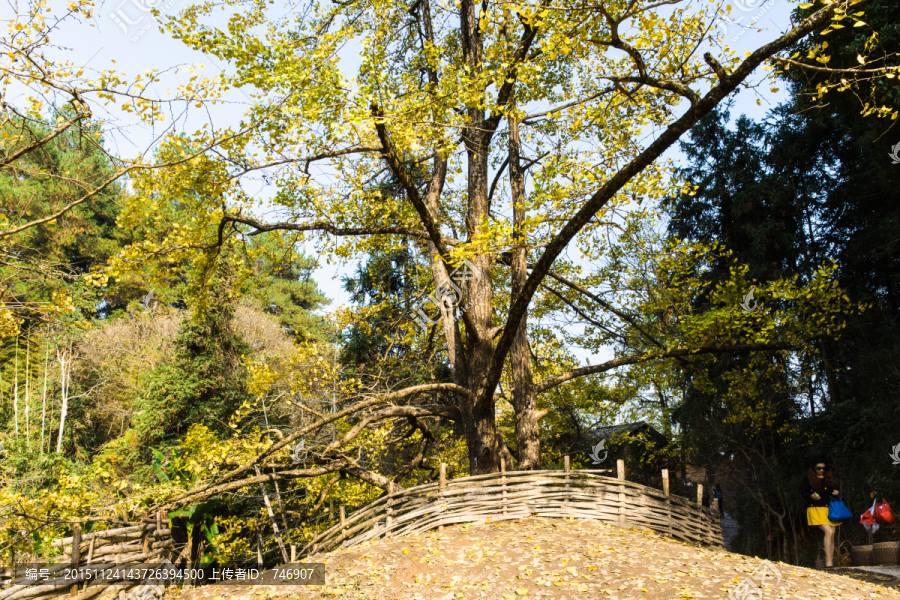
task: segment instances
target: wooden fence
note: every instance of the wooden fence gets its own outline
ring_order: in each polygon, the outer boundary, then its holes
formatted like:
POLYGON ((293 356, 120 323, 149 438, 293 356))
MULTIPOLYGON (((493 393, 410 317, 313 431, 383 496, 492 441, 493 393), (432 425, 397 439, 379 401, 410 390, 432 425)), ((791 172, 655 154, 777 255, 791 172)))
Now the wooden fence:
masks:
MULTIPOLYGON (((723 548, 724 542, 715 499, 711 509, 702 506, 703 486, 698 486, 696 503, 681 497, 669 495, 668 471, 662 470, 663 490, 626 481, 623 461, 617 461, 617 477, 606 477, 612 470, 571 470, 566 456, 563 470, 506 472, 503 460, 500 473, 447 480, 446 465, 441 464, 439 481, 414 487, 397 493, 393 491, 349 516, 341 505, 338 523, 312 539, 300 552, 300 556, 356 545, 374 539, 410 535, 458 523, 511 520, 535 515, 546 517, 591 519, 624 527, 636 527, 666 534, 675 539, 723 548)), ((50 575, 72 568, 114 564, 160 563, 171 560, 174 544, 165 516, 161 513, 125 527, 82 535, 77 524, 72 537, 54 540, 49 546, 63 548, 63 554, 39 565, 50 575)), ((0 573, 0 600, 40 600, 69 595, 75 600, 149 600, 162 597, 162 586, 151 582, 74 579, 64 587, 0 573)), ((297 559, 296 547, 291 546, 291 562, 297 559)))
POLYGON ((564 470, 506 472, 502 460, 500 473, 468 477, 447 481, 445 464, 441 465, 439 481, 410 488, 398 493, 392 491, 348 517, 342 505, 338 523, 311 540, 299 553, 303 556, 352 546, 374 539, 415 534, 453 524, 518 519, 533 515, 548 517, 590 519, 625 527, 636 527, 666 534, 678 540, 725 548, 716 498, 711 503, 713 508, 702 507, 703 487, 698 485, 697 503, 669 493, 668 470, 662 470, 663 489, 659 490, 626 480, 623 460, 617 461, 617 477, 602 476, 612 470, 569 470, 569 458, 565 457, 564 470))
POLYGON ((85 576, 66 579, 66 585, 42 584, 42 575, 61 577, 66 569, 86 568, 85 574, 90 573, 90 566, 125 564, 156 564, 169 560, 174 546, 167 520, 161 511, 155 517, 145 516, 140 522, 124 527, 81 535, 80 525, 75 525, 73 536, 52 541, 50 547, 62 547, 63 554, 43 562, 24 565, 14 565, 16 573, 0 574, 0 600, 38 600, 68 595, 77 600, 87 600, 91 598, 98 600, 136 600, 162 596, 162 586, 138 581, 97 581, 85 576), (27 567, 37 567, 36 579, 20 573, 27 567))

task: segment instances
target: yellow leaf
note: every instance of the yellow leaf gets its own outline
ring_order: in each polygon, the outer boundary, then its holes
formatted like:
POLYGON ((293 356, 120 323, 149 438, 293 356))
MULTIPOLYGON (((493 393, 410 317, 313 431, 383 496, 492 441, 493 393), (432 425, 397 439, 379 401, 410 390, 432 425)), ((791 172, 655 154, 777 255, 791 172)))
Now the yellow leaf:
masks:
POLYGON ((516 594, 520 596, 523 596, 527 594, 527 589, 523 588, 517 588, 516 590, 516 594))

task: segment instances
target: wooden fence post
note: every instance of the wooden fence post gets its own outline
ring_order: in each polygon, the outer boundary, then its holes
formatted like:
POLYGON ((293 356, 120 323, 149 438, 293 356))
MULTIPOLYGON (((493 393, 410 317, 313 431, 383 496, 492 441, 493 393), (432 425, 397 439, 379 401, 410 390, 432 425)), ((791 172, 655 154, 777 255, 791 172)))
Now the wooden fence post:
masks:
POLYGON ((392 481, 388 481, 388 494, 386 514, 387 514, 386 521, 386 527, 389 531, 393 523, 392 515, 393 514, 392 505, 393 499, 389 497, 392 496, 394 492, 394 485, 392 481))
POLYGON ((333 499, 329 499, 329 521, 334 520, 333 505, 333 499))
MULTIPOLYGON (((118 594, 118 600, 125 600, 126 596, 126 593, 123 588, 125 584, 118 584, 119 589, 118 594)), ((114 556, 114 561, 117 568, 121 563, 121 555, 117 552, 114 556)), ((189 586, 190 582, 189 578, 186 578, 185 582, 185 586, 189 586)))
POLYGON ((505 517, 507 513, 507 502, 506 479, 505 475, 506 471, 505 464, 505 459, 501 457, 500 461, 501 471, 502 502, 501 507, 503 516, 505 517))
MULTIPOLYGON (((446 486, 446 463, 441 462, 439 470, 439 490, 442 496, 445 490, 446 486)), ((440 535, 443 531, 443 525, 439 525, 438 530, 440 535)))
MULTIPOLYGON (((81 529, 80 524, 75 523, 73 530, 73 534, 71 558, 71 565, 72 569, 78 569, 80 560, 81 529)), ((73 597, 78 595, 78 583, 74 583, 70 588, 70 593, 73 597)))
POLYGON ((563 503, 564 512, 568 515, 570 486, 569 485, 570 459, 569 455, 564 455, 564 463, 565 483, 564 487, 565 493, 565 497, 563 503))
POLYGON ((263 562, 262 549, 262 543, 260 527, 258 525, 256 529, 257 547, 257 561, 260 571, 262 571, 263 562))
POLYGON ((295 543, 290 545, 291 558, 291 562, 292 564, 296 562, 296 547, 295 543))
POLYGON ((662 478, 663 492, 665 497, 666 509, 666 515, 668 534, 672 536, 672 519, 670 495, 670 486, 669 473, 668 469, 662 469, 662 478))
MULTIPOLYGON (((618 521, 621 526, 625 526, 625 513, 627 501, 624 485, 619 485, 619 505, 618 509, 619 513, 619 517, 618 521)), ((620 482, 625 480, 625 467, 623 459, 617 459, 617 478, 620 482)))
MULTIPOLYGON (((163 529, 162 520, 163 522, 163 510, 159 509, 156 514, 156 521, 157 533, 163 529)), ((166 560, 171 560, 174 546, 166 551, 162 557, 166 560)), ((171 538, 171 532, 170 535, 171 538)))
POLYGON ((91 538, 91 541, 89 546, 87 559, 85 564, 89 565, 91 564, 94 551, 95 541, 96 543, 96 536, 91 538))
MULTIPOLYGON (((702 512, 704 518, 702 520, 703 527, 707 543, 711 535, 711 522, 712 520, 708 512, 702 512)), ((703 485, 698 483, 697 496, 697 501, 698 507, 702 511, 703 505, 702 506, 703 494, 703 485)))
MULTIPOLYGON (((142 532, 142 553, 147 554, 150 550, 150 539, 149 530, 145 529, 142 532)), ((149 519, 149 513, 144 512, 142 516, 141 522, 143 527, 144 522, 149 519)))
POLYGON ((344 539, 346 533, 345 529, 346 525, 345 508, 342 504, 339 508, 340 514, 341 535, 341 539, 344 539))

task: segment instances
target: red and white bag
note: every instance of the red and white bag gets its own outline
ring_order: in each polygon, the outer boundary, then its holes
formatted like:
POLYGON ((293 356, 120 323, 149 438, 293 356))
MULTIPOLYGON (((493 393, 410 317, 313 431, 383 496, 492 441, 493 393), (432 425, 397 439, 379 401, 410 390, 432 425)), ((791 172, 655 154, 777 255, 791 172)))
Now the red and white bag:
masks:
POLYGON ((870 509, 865 512, 861 517, 860 522, 869 534, 874 534, 881 527, 875 519, 874 513, 876 509, 877 500, 875 501, 870 509))
POLYGON ((874 512, 874 517, 877 522, 884 525, 889 525, 895 523, 895 517, 889 504, 882 498, 882 503, 876 506, 874 512))

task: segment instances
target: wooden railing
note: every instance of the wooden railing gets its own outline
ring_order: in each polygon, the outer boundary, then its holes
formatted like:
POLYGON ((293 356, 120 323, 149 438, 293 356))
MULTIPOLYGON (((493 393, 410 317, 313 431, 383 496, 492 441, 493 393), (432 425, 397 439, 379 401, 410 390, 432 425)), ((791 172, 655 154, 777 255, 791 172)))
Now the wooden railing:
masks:
POLYGON ((78 600, 87 600, 91 598, 98 600, 146 600, 150 597, 161 598, 163 590, 161 585, 149 585, 145 582, 133 581, 110 582, 93 580, 88 577, 90 570, 86 569, 86 577, 67 579, 66 585, 42 584, 41 574, 51 577, 62 577, 65 570, 90 567, 102 564, 156 564, 170 559, 174 545, 168 525, 168 519, 161 512, 152 517, 145 515, 141 521, 128 526, 102 531, 82 534, 79 524, 74 526, 73 536, 51 541, 50 547, 62 547, 63 554, 47 560, 36 560, 26 566, 37 566, 35 578, 19 572, 27 565, 13 565, 16 573, 0 574, 0 600, 43 600, 67 595, 78 600))
POLYGON ((669 493, 668 470, 662 470, 664 489, 660 490, 625 480, 624 461, 617 461, 617 477, 603 476, 613 470, 570 470, 568 456, 563 470, 526 471, 506 472, 502 460, 500 473, 466 477, 449 481, 445 478, 446 465, 441 465, 440 480, 383 496, 348 517, 342 505, 337 523, 311 540, 299 553, 303 556, 352 546, 374 539, 411 535, 454 524, 518 519, 534 515, 546 517, 590 519, 621 526, 647 529, 668 535, 675 539, 716 547, 725 547, 716 499, 712 503, 712 509, 702 506, 703 486, 698 486, 697 503, 669 493))

